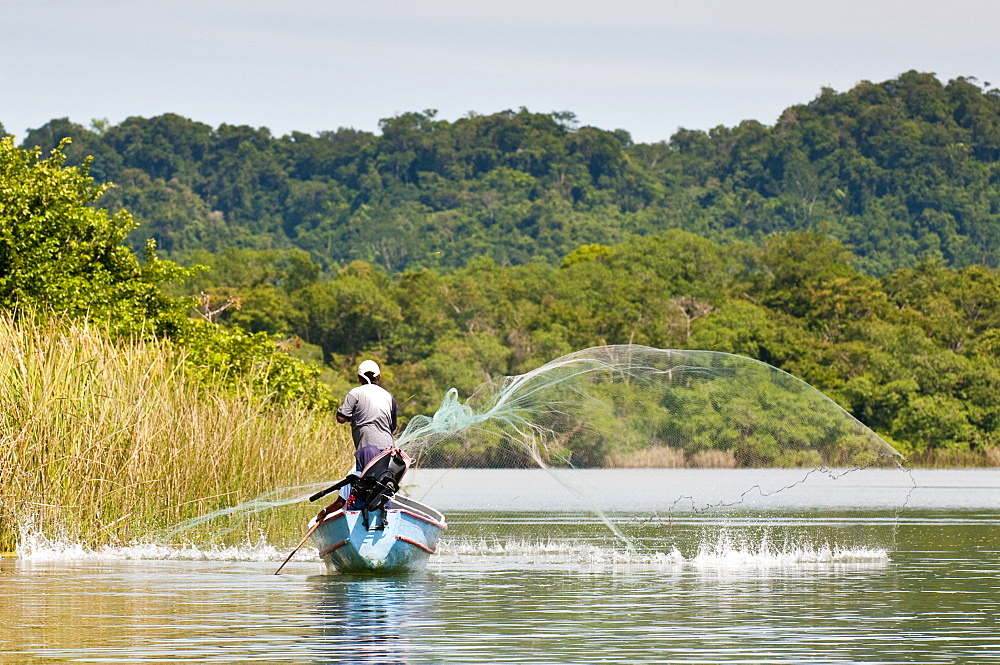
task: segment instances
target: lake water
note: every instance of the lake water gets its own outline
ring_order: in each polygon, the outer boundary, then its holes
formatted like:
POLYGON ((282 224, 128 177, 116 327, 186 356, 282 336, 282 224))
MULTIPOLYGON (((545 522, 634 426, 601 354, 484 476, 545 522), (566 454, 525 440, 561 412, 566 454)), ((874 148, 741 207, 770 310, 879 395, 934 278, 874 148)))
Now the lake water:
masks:
POLYGON ((815 483, 801 492, 794 471, 575 471, 568 482, 538 471, 422 471, 408 493, 446 511, 450 527, 426 574, 391 578, 329 576, 313 550, 302 551, 278 576, 272 574, 287 552, 263 545, 225 550, 202 550, 150 545, 93 552, 42 541, 25 547, 22 558, 0 561, 0 662, 146 662, 405 663, 465 662, 552 663, 1000 663, 1000 470, 916 471, 902 479, 874 476, 815 483), (830 546, 831 537, 856 526, 891 539, 890 549, 830 546), (580 508, 581 494, 632 538, 633 552, 608 530, 601 517, 580 508), (740 503, 724 517, 697 506, 731 504, 734 494, 740 503))

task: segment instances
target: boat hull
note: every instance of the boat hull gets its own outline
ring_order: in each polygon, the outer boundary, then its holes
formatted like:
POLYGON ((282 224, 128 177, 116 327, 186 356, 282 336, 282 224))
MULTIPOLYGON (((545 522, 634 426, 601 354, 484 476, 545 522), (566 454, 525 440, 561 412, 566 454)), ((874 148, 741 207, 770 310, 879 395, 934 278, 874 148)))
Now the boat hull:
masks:
POLYGON ((434 553, 438 537, 447 527, 442 514, 434 509, 397 494, 389 504, 384 516, 380 510, 369 514, 369 527, 365 527, 361 510, 339 510, 324 517, 311 536, 329 570, 345 573, 374 572, 413 572, 425 569, 430 555, 434 553))

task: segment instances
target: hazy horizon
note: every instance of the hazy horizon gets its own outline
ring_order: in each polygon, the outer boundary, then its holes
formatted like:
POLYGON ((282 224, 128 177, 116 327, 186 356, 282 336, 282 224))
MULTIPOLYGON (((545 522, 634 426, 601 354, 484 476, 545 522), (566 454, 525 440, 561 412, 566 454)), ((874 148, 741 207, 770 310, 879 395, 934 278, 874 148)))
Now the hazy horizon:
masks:
POLYGON ((60 116, 86 126, 95 118, 118 124, 127 117, 176 113, 217 127, 221 123, 267 126, 277 137, 297 130, 308 133, 347 127, 377 132, 379 118, 432 108, 445 120, 524 107, 537 112, 572 111, 582 124, 629 131, 639 143, 666 140, 680 127, 702 130, 752 119, 772 125, 786 107, 813 100, 824 86, 843 92, 863 80, 882 81, 913 69, 937 74, 944 81, 960 76, 1000 81, 994 26, 1000 18, 1000 4, 976 0, 915 0, 907 3, 849 0, 831 6, 772 0, 683 2, 523 0, 481 7, 450 0, 414 5, 397 0, 364 5, 297 0, 279 4, 250 0, 235 5, 221 0, 152 0, 143 4, 117 0, 12 0, 5 10, 6 36, 0 51, 0 64, 6 76, 0 122, 21 140, 27 131, 60 116))

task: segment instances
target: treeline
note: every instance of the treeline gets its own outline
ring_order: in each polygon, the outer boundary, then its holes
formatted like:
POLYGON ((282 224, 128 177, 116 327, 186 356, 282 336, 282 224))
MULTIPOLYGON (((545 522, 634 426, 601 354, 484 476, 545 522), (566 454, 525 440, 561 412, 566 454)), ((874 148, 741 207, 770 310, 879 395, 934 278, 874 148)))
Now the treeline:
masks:
POLYGON ((128 239, 138 249, 151 237, 171 257, 186 263, 190 251, 230 248, 301 250, 328 271, 360 259, 393 274, 418 267, 450 272, 484 256, 501 265, 558 264, 566 254, 583 244, 616 245, 632 236, 681 229, 721 242, 758 241, 772 234, 798 230, 822 230, 852 248, 864 273, 880 276, 933 259, 954 266, 1000 266, 1000 92, 963 77, 942 84, 931 74, 910 72, 880 84, 865 82, 842 94, 825 88, 811 103, 789 107, 772 127, 755 121, 705 131, 681 130, 661 144, 635 144, 626 131, 577 126, 572 114, 508 111, 444 122, 428 111, 384 119, 379 134, 349 129, 275 137, 265 128, 225 125, 216 128, 175 115, 128 119, 116 126, 96 120, 89 129, 61 118, 28 133, 21 145, 49 150, 67 135, 75 141, 65 150, 71 164, 93 155, 92 172, 98 180, 117 183, 99 203, 113 210, 128 208, 139 223, 128 239))
POLYGON ((752 122, 708 132, 680 131, 666 144, 636 145, 626 132, 576 126, 571 115, 509 112, 445 122, 428 112, 385 119, 380 135, 350 130, 275 138, 266 130, 224 125, 216 129, 172 115, 83 128, 58 120, 30 133, 23 143, 48 148, 69 134, 73 140, 50 159, 0 140, 0 307, 30 307, 104 321, 120 335, 165 338, 182 348, 193 370, 248 383, 279 400, 329 408, 350 384, 356 360, 370 356, 385 364, 388 384, 409 414, 432 412, 448 387, 467 394, 484 380, 526 371, 570 351, 596 345, 626 343, 732 352, 763 360, 815 385, 904 451, 931 459, 994 450, 999 445, 1000 283, 996 268, 1000 247, 1000 94, 961 78, 942 85, 931 75, 910 72, 883 84, 863 83, 845 94, 825 90, 814 102, 787 110, 773 128, 752 122), (209 272, 186 271, 149 248, 141 261, 120 242, 143 247, 149 238, 176 263, 211 266, 209 272), (116 186, 96 187, 87 173, 116 186))
POLYGON ((304 253, 231 249, 217 256, 201 256, 216 267, 188 285, 240 304, 218 314, 221 320, 280 338, 297 336, 306 343, 294 353, 339 372, 335 393, 347 388, 355 362, 373 356, 386 367, 386 381, 408 413, 432 413, 448 387, 467 395, 483 381, 527 371, 569 352, 596 345, 633 343, 657 347, 723 351, 763 360, 813 384, 905 452, 930 460, 995 448, 1000 442, 1000 327, 1000 272, 979 266, 952 269, 931 261, 878 278, 861 273, 843 245, 823 233, 801 232, 772 236, 763 243, 719 244, 679 230, 630 239, 616 246, 583 245, 557 265, 502 266, 485 257, 447 274, 424 269, 391 275, 374 265, 356 260, 326 278, 304 253))

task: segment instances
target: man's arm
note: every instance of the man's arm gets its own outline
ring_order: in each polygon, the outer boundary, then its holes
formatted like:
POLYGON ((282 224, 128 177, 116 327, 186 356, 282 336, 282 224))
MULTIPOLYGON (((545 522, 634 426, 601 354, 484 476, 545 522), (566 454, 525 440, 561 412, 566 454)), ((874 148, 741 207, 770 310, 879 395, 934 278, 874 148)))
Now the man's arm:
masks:
POLYGON ((357 400, 357 398, 353 391, 347 394, 343 402, 336 412, 336 421, 341 424, 350 422, 353 415, 353 410, 357 400))
POLYGON ((327 515, 337 511, 343 507, 346 502, 344 498, 339 495, 335 501, 326 507, 320 510, 317 516, 317 520, 321 520, 327 515))

